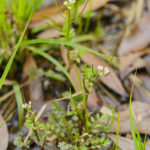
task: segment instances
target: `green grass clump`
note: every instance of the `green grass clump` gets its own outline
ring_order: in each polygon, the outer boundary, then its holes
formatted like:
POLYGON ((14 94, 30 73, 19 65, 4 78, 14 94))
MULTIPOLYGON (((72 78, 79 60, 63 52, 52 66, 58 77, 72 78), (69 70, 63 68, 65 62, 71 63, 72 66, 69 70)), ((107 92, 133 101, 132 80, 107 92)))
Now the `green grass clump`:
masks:
MULTIPOLYGON (((134 144, 135 149, 138 150, 146 150, 145 143, 146 145, 146 134, 145 137, 144 142, 143 142, 141 137, 137 129, 136 130, 136 126, 134 124, 132 110, 132 103, 131 105, 133 90, 135 82, 135 81, 134 79, 132 86, 130 95, 129 108, 130 122, 132 136, 134 144)), ((136 72, 135 75, 136 77, 136 72)))
POLYGON ((18 40, 21 35, 23 30, 25 27, 24 25, 28 19, 32 11, 35 11, 40 4, 41 4, 42 0, 4 0, 0 0, 0 51, 1 49, 0 55, 0 59, 8 59, 17 43, 18 40))
POLYGON ((30 19, 32 15, 32 13, 31 13, 27 23, 24 29, 24 30, 21 35, 17 44, 16 45, 16 46, 8 62, 5 68, 4 72, 1 77, 0 80, 0 90, 2 88, 4 81, 11 67, 17 52, 18 51, 24 36, 27 29, 28 25, 30 21, 30 19))

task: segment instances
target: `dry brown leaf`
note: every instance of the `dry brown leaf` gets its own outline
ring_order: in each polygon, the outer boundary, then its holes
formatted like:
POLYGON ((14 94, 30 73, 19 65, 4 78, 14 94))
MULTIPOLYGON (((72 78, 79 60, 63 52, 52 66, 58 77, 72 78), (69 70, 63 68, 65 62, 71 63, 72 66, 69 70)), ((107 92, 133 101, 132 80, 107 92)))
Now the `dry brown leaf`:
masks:
MULTIPOLYGON (((95 109, 100 106, 101 106, 102 102, 102 100, 100 100, 100 99, 96 93, 94 89, 94 87, 92 91, 88 96, 87 104, 90 108, 94 107, 92 108, 95 109)), ((75 66, 73 66, 70 71, 70 75, 75 85, 77 92, 80 92, 81 91, 80 84, 78 80, 78 79, 75 66)))
MULTIPOLYGON (((52 22, 48 19, 43 19, 43 17, 50 17, 56 22, 61 24, 64 23, 65 20, 64 19, 60 13, 59 13, 57 9, 56 11, 56 7, 49 7, 47 8, 43 9, 45 10, 41 10, 35 13, 32 18, 31 21, 30 27, 33 27, 31 28, 35 27, 42 26, 49 22, 50 23, 52 22)), ((95 10, 105 5, 109 0, 91 0, 93 1, 89 1, 87 7, 85 8, 83 13, 85 13, 89 11, 89 6, 90 4, 90 9, 93 10, 95 10)), ((80 8, 80 12, 81 12, 85 5, 85 4, 86 3, 82 4, 80 8)), ((62 7, 63 10, 64 8, 64 6, 60 6, 62 7)))
MULTIPOLYGON (((26 100, 28 101, 29 100, 33 101, 32 102, 32 108, 38 110, 43 106, 44 102, 44 98, 43 94, 41 81, 38 78, 37 80, 31 81, 31 82, 24 91, 25 91, 25 96, 27 96, 26 100)), ((32 69, 36 70, 34 69, 38 69, 35 61, 33 57, 31 56, 33 55, 29 55, 26 60, 23 70, 23 81, 28 80, 29 78, 29 71, 31 71, 32 69)))
POLYGON ((102 101, 98 96, 94 88, 93 87, 92 91, 88 96, 87 104, 91 109, 92 107, 92 111, 93 110, 100 107, 102 105, 102 101))
MULTIPOLYGON (((110 72, 111 72, 108 76, 100 78, 103 83, 111 89, 115 91, 117 93, 123 96, 127 96, 127 94, 125 90, 122 85, 121 81, 120 80, 115 73, 111 67, 109 67, 110 72)), ((83 62, 84 62, 90 66, 94 65, 94 66, 98 67, 96 66, 101 65, 105 67, 108 65, 103 61, 103 60, 92 54, 88 52, 85 52, 83 57, 82 55, 82 58, 83 62)))
MULTIPOLYGON (((150 104, 149 104, 142 102, 138 101, 134 101, 132 104, 132 109, 134 122, 136 127, 140 134, 141 133, 146 134, 144 133, 150 134, 150 127, 149 129, 150 121, 150 104)), ((125 110, 120 112, 120 118, 119 133, 131 133, 130 124, 129 108, 128 108, 125 110)), ((115 118, 112 130, 112 132, 116 132, 117 130, 117 124, 118 118, 115 118)))
POLYGON ((122 70, 120 73, 120 75, 122 79, 126 77, 128 74, 137 69, 142 68, 146 66, 149 66, 150 64, 143 59, 142 58, 138 58, 134 61, 133 62, 133 63, 129 65, 130 66, 125 68, 127 69, 122 70))
POLYGON ((78 81, 78 77, 76 73, 76 67, 74 65, 70 70, 70 72, 69 73, 72 78, 73 81, 75 85, 75 87, 78 93, 79 92, 81 91, 80 85, 78 81))
POLYGON ((136 24, 134 28, 133 28, 128 36, 123 39, 123 41, 122 41, 118 51, 118 55, 120 56, 127 55, 129 53, 138 51, 144 48, 149 44, 150 40, 150 13, 149 13, 145 15, 144 15, 141 19, 138 24, 136 24))
MULTIPOLYGON (((133 139, 132 141, 131 139, 124 137, 118 136, 118 147, 122 150, 135 150, 134 145, 133 139)), ((108 134, 108 136, 112 139, 115 144, 116 142, 116 135, 112 134, 108 134)), ((150 149, 147 145, 146 148, 146 150, 149 150, 150 149)))
POLYGON ((66 47, 63 46, 62 45, 60 50, 62 58, 65 64, 66 69, 68 70, 70 66, 69 59, 68 61, 67 55, 67 51, 66 47))
MULTIPOLYGON (((52 6, 39 10, 36 12, 34 14, 31 19, 31 23, 34 22, 40 21, 48 17, 58 14, 59 14, 60 16, 59 11, 55 5, 53 6, 52 6)), ((64 5, 60 5, 60 7, 63 11, 65 8, 65 6, 64 5)), ((57 21, 59 21, 58 19, 57 21)))
POLYGON ((150 104, 150 91, 145 88, 143 83, 142 80, 141 81, 139 77, 138 79, 138 73, 136 77, 134 75, 130 75, 129 77, 132 82, 134 78, 135 79, 135 83, 133 91, 133 98, 140 101, 146 102, 150 104))
POLYGON ((150 77, 148 75, 144 74, 137 74, 137 77, 142 81, 143 85, 146 89, 150 91, 150 77))
POLYGON ((127 74, 128 74, 134 70, 138 68, 141 68, 146 66, 150 64, 149 63, 140 57, 149 53, 150 53, 150 49, 147 49, 145 50, 134 53, 129 53, 129 54, 125 56, 121 56, 120 59, 120 72, 121 78, 125 78, 127 74))
MULTIPOLYGON (((8 141, 9 137, 8 131, 6 123, 0 128, 0 150, 7 150, 8 145, 8 141)), ((4 121, 4 120, 1 114, 0 115, 0 126, 4 121)))
POLYGON ((110 105, 115 109, 116 109, 120 106, 120 102, 119 102, 117 97, 114 96, 112 92, 107 89, 107 87, 103 86, 102 83, 98 82, 97 84, 99 88, 103 91, 103 95, 101 92, 100 97, 101 97, 103 101, 103 105, 109 107, 110 107, 110 105))
MULTIPOLYGON (((133 141, 131 139, 124 137, 118 136, 118 147, 122 149, 120 150, 135 150, 133 141)), ((116 142, 116 135, 112 134, 107 135, 112 139, 115 144, 116 142)))
POLYGON ((37 38, 55 38, 60 36, 60 31, 54 29, 51 29, 44 31, 37 35, 37 38))
POLYGON ((140 83, 135 83, 134 87, 133 94, 134 99, 136 99, 140 101, 146 102, 150 104, 150 91, 147 90, 144 86, 139 84, 140 83))

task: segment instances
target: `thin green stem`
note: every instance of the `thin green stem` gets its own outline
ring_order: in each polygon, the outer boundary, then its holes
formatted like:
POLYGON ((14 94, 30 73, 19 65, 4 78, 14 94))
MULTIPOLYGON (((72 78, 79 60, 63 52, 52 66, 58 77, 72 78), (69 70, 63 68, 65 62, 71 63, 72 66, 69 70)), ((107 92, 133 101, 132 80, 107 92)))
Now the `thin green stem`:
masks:
POLYGON ((70 138, 71 142, 73 141, 72 136, 71 128, 70 128, 65 116, 65 114, 63 114, 63 116, 66 126, 67 127, 70 138))
POLYGON ((83 97, 83 105, 85 113, 85 124, 87 132, 89 132, 88 121, 88 113, 86 104, 87 102, 87 98, 86 100, 87 96, 85 95, 85 91, 82 84, 79 74, 77 67, 76 65, 76 71, 80 85, 83 97))
MULTIPOLYGON (((67 9, 67 23, 66 36, 66 41, 70 41, 70 34, 71 20, 70 11, 71 10, 67 9)), ((67 56, 70 63, 70 48, 71 47, 67 46, 67 56)))
MULTIPOLYGON (((36 129, 34 130, 33 130, 37 139, 38 143, 40 142, 40 138, 36 129)), ((33 122, 34 126, 36 126, 35 118, 33 122)), ((43 149, 41 145, 38 146, 40 146, 40 150, 44 150, 43 149)))
POLYGON ((79 0, 76 0, 74 7, 74 15, 73 19, 75 20, 77 15, 77 12, 79 4, 79 0))
POLYGON ((78 115, 78 116, 83 123, 84 119, 82 115, 80 110, 78 108, 72 96, 71 89, 70 90, 70 97, 74 107, 78 115))

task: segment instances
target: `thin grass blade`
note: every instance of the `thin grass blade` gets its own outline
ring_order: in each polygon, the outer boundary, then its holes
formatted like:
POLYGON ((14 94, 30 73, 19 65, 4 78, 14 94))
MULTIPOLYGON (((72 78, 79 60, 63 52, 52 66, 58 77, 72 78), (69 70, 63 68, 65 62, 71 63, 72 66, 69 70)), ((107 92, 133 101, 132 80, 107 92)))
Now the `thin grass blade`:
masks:
POLYGON ((22 106, 23 104, 23 99, 20 88, 17 82, 13 87, 15 92, 15 95, 17 104, 19 119, 19 130, 21 130, 23 122, 24 114, 24 110, 22 106))
POLYGON ((138 142, 140 150, 145 150, 145 148, 140 135, 137 129, 135 127, 137 138, 138 138, 138 142))
POLYGON ((8 120, 11 118, 16 111, 15 109, 4 121, 4 122, 0 124, 0 128, 4 127, 3 126, 7 121, 8 120))
MULTIPOLYGON (((131 102, 132 100, 133 90, 135 82, 135 79, 134 79, 131 90, 129 104, 129 109, 130 123, 132 136, 134 144, 136 150, 140 150, 136 136, 135 126, 133 120, 132 110, 132 106, 131 102)), ((136 72, 135 75, 136 77, 136 72)))
POLYGON ((120 119, 120 114, 118 112, 118 117, 117 128, 116 137, 115 150, 118 150, 118 146, 117 148, 118 144, 119 132, 120 119))
POLYGON ((32 13, 31 13, 26 25, 23 32, 22 33, 18 42, 9 60, 2 75, 0 79, 0 90, 2 88, 5 78, 6 78, 9 71, 13 62, 17 52, 20 46, 26 31, 29 23, 32 15, 33 14, 33 10, 32 13))

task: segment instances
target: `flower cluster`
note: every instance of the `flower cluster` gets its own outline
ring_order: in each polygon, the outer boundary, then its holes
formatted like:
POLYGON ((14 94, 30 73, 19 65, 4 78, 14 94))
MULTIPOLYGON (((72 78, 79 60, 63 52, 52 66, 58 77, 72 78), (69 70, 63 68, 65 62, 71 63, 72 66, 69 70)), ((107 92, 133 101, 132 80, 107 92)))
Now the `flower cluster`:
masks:
POLYGON ((109 71, 108 67, 104 67, 100 65, 98 67, 98 72, 100 76, 104 76, 108 74, 109 72, 109 71))
POLYGON ((75 0, 65 0, 64 3, 64 5, 66 5, 68 9, 71 9, 71 5, 75 3, 75 0))
POLYGON ((21 106, 25 109, 26 108, 31 108, 31 101, 28 102, 30 103, 26 103, 21 106))

